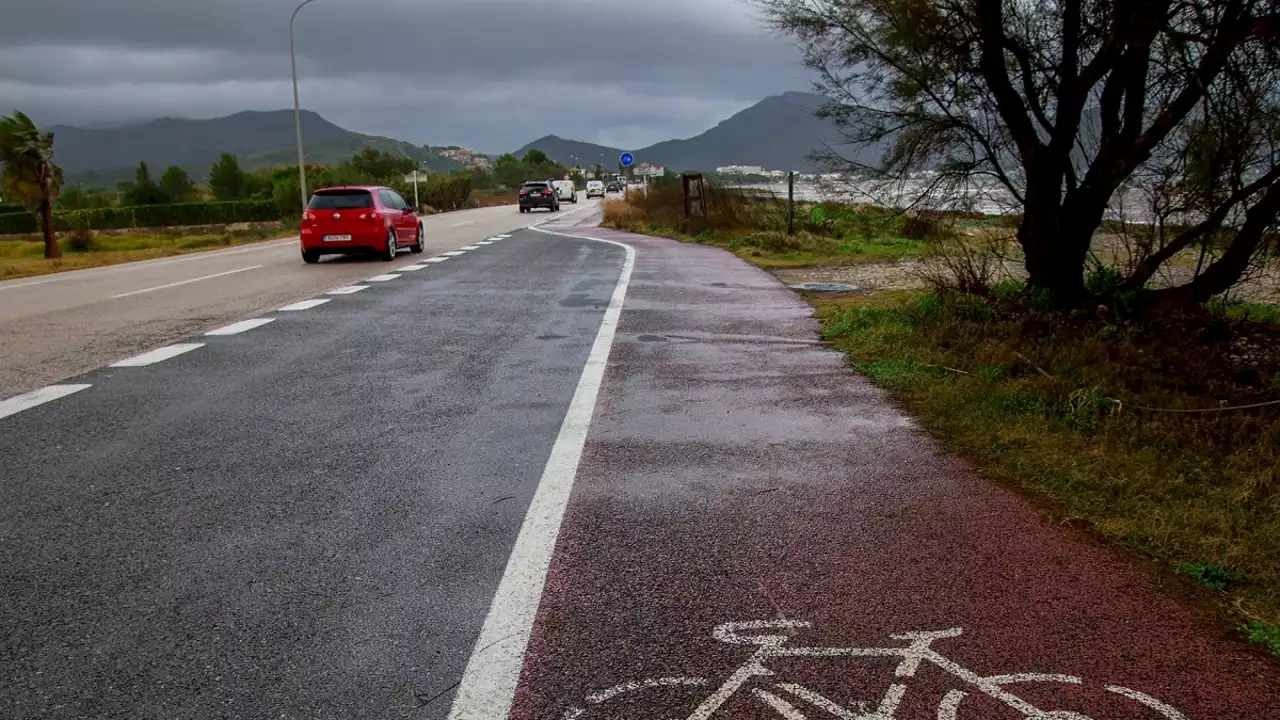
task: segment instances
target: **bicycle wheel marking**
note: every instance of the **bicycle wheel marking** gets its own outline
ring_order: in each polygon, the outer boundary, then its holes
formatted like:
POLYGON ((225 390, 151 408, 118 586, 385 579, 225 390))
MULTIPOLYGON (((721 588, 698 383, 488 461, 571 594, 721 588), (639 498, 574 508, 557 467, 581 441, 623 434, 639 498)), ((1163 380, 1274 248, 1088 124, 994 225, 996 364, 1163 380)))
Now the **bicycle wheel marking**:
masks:
POLYGON ((1161 701, 1151 696, 1132 689, 1116 685, 1106 685, 1104 689, 1131 699, 1164 714, 1168 720, 1188 720, 1181 712, 1161 701))
POLYGON ((587 703, 599 704, 621 694, 647 688, 669 686, 704 686, 709 683, 705 678, 691 677, 663 677, 639 681, 634 681, 622 684, 594 693, 586 698, 587 703))
POLYGON ((983 678, 984 682, 1000 685, 1023 682, 1051 682, 1080 685, 1083 681, 1080 677, 1060 674, 1023 673, 1017 674, 990 676, 983 678))

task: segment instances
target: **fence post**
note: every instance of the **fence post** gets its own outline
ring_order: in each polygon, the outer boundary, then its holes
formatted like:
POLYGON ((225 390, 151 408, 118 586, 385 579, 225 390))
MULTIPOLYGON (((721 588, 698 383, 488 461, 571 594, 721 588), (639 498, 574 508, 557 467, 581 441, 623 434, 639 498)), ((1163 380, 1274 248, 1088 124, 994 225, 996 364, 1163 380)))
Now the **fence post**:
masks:
POLYGON ((787 215, 787 233, 789 237, 794 234, 794 181, 795 175, 794 171, 788 171, 788 192, 787 215))

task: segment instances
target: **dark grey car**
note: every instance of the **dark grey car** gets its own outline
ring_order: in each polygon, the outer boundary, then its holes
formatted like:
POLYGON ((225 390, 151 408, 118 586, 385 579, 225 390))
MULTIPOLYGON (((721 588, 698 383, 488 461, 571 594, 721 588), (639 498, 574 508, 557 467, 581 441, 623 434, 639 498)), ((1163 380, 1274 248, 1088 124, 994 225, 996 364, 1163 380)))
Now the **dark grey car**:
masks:
POLYGON ((521 214, 540 207, 546 208, 554 212, 560 210, 560 202, 554 189, 549 182, 541 181, 533 181, 524 183, 519 192, 519 207, 521 214))

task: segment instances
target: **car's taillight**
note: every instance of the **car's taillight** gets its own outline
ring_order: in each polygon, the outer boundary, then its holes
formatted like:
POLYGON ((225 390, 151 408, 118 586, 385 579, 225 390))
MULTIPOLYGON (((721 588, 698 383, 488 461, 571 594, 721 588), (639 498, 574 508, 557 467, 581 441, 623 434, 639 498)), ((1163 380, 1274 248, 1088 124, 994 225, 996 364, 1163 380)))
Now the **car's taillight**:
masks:
POLYGON ((523 196, 527 196, 529 194, 528 190, 519 190, 519 195, 523 196))
POLYGON ((549 196, 553 195, 553 191, 549 190, 545 190, 543 193, 544 196, 549 196))
POLYGON ((302 219, 305 222, 313 221, 316 219, 314 214, 309 210, 305 210, 302 219))

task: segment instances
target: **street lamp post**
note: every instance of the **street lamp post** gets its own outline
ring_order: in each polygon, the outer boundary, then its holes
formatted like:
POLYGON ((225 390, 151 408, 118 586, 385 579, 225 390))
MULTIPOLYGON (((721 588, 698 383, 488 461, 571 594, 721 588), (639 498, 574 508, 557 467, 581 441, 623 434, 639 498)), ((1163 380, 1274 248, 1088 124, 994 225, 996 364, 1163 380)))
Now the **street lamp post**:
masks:
POLYGON ((301 8, 314 0, 301 0, 294 10, 289 23, 289 37, 295 117, 295 126, 300 186, 301 210, 305 212, 308 201, 300 111, 293 27, 295 19, 301 8))

